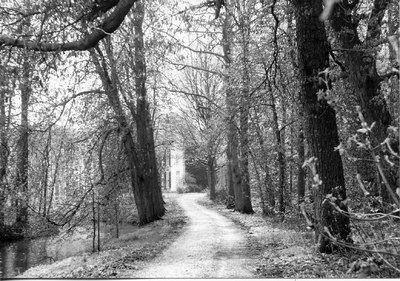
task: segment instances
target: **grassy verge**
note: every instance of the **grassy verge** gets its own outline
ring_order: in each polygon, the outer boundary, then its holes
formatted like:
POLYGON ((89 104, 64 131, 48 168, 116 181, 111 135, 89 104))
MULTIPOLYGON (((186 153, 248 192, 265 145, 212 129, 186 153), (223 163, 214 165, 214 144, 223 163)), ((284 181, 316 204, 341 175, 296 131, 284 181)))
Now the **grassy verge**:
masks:
POLYGON ((171 243, 178 237, 187 221, 187 217, 183 215, 183 212, 176 202, 176 194, 169 193, 165 197, 167 212, 163 219, 141 227, 137 226, 131 232, 121 236, 121 237, 108 240, 103 246, 103 251, 92 253, 86 253, 59 261, 49 265, 42 265, 30 269, 15 278, 118 278, 118 276, 127 271, 131 273, 142 268, 147 263, 159 254, 171 243))
MULTIPOLYGON (((306 229, 304 218, 296 214, 287 215, 283 223, 279 222, 279 218, 275 217, 266 217, 262 215, 261 208, 255 207, 256 214, 250 215, 246 215, 226 209, 225 205, 219 201, 211 201, 205 197, 198 201, 198 203, 216 211, 232 220, 243 229, 247 231, 248 244, 252 255, 258 257, 258 263, 254 265, 259 277, 266 278, 345 278, 362 277, 352 273, 347 273, 354 261, 366 259, 368 258, 361 253, 351 252, 346 252, 329 255, 322 254, 316 251, 314 247, 314 232, 306 229)), ((389 273, 387 268, 382 267, 369 276, 373 277, 396 277, 389 273)))

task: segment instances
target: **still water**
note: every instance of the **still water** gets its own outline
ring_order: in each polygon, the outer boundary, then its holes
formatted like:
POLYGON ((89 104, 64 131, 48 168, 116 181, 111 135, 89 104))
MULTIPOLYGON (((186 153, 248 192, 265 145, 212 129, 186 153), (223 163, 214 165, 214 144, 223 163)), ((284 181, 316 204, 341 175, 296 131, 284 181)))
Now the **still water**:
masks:
MULTIPOLYGON (((0 279, 5 278, 10 278, 22 273, 28 269, 39 265, 48 264, 76 255, 86 252, 92 251, 92 240, 86 229, 77 227, 73 235, 69 236, 63 236, 61 235, 53 237, 31 239, 27 239, 14 242, 0 243, 0 279)), ((129 223, 124 222, 119 224, 118 229, 120 237, 126 234, 130 234, 136 231, 138 227, 129 223)), ((116 234, 114 225, 110 225, 102 224, 101 236, 103 240, 108 236, 116 234)))
POLYGON ((53 263, 55 261, 63 259, 83 252, 91 250, 91 244, 90 239, 60 242, 50 238, 39 238, 37 239, 27 239, 14 242, 0 243, 0 279, 5 278, 10 278, 22 273, 28 269, 37 265, 53 263))

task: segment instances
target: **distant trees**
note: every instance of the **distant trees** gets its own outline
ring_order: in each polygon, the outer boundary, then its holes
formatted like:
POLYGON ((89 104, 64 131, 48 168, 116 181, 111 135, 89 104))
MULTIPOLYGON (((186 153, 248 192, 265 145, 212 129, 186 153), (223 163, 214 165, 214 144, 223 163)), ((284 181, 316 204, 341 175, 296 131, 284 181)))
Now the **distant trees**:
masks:
POLYGON ((222 141, 223 125, 220 112, 222 105, 221 93, 222 89, 222 82, 218 72, 219 65, 215 63, 210 55, 200 53, 194 56, 187 63, 188 67, 181 71, 180 79, 174 82, 169 91, 183 96, 186 102, 181 106, 179 122, 179 126, 175 129, 181 137, 186 148, 196 148, 197 161, 207 168, 207 172, 208 186, 210 190, 210 199, 214 200, 216 195, 215 190, 216 184, 217 162, 220 152, 222 141))
MULTIPOLYGON (((67 3, 50 16, 46 13, 56 7, 52 6, 29 5, 24 7, 26 15, 22 22, 28 21, 39 28, 22 29, 19 33, 24 33, 24 39, 13 37, 13 33, 10 29, 10 35, 0 35, 0 47, 12 49, 19 48, 30 51, 41 52, 52 52, 64 50, 70 50, 74 51, 87 50, 96 46, 100 58, 97 68, 103 79, 103 83, 111 106, 116 114, 116 120, 120 123, 119 132, 127 154, 127 160, 131 165, 132 184, 138 209, 141 225, 162 217, 165 211, 161 194, 161 189, 159 184, 151 117, 146 96, 146 66, 144 56, 145 51, 142 26, 144 14, 143 5, 137 1, 108 1, 110 5, 91 6, 84 3, 67 3), (131 66, 136 77, 133 84, 137 98, 137 103, 125 100, 130 110, 137 129, 133 132, 130 127, 130 121, 125 119, 125 108, 121 107, 119 91, 124 89, 118 88, 119 82, 115 63, 112 63, 113 57, 111 45, 105 47, 105 57, 97 46, 99 41, 118 29, 135 2, 137 12, 131 21, 136 36, 128 52, 135 57, 131 66), (106 59, 110 59, 111 76, 107 76, 109 69, 104 65, 106 59), (94 24, 100 26, 87 33, 88 25, 94 24), (78 34, 87 34, 83 37, 71 35, 76 32, 78 34), (112 12, 106 13, 113 8, 112 12), (75 23, 69 24, 70 20, 75 23)), ((27 202, 28 194, 28 134, 30 125, 28 120, 29 102, 31 95, 31 83, 32 79, 30 69, 32 54, 26 51, 21 63, 22 67, 20 79, 21 107, 21 116, 20 136, 18 142, 18 158, 16 172, 16 179, 12 184, 18 187, 19 208, 16 220, 26 224, 29 203, 27 202)), ((41 202, 38 206, 42 209, 44 216, 48 217, 53 198, 54 186, 49 189, 49 174, 55 169, 54 178, 57 172, 57 160, 53 168, 53 163, 50 159, 49 143, 44 147, 43 156, 43 179, 38 183, 42 186, 41 202)), ((7 119, 6 103, 8 94, 2 89, 2 115, 1 122, 2 156, 2 187, 1 194, 5 197, 6 185, 7 158, 10 152, 6 133, 7 119)), ((0 13, 6 16, 8 22, 19 22, 21 14, 10 12, 16 9, 22 9, 21 3, 14 3, 11 8, 7 6, 0 8, 0 13)), ((57 222, 62 225, 65 220, 76 213, 77 209, 68 211, 69 215, 57 222)), ((84 91, 80 94, 76 94, 75 98, 84 94, 90 94, 97 91, 84 91)), ((51 144, 51 125, 48 130, 48 140, 51 144)), ((58 64, 48 65, 56 68, 58 64)), ((65 103, 58 105, 65 108, 65 103)), ((29 206, 35 210, 36 206, 29 206)), ((78 203, 76 209, 82 204, 78 203)))

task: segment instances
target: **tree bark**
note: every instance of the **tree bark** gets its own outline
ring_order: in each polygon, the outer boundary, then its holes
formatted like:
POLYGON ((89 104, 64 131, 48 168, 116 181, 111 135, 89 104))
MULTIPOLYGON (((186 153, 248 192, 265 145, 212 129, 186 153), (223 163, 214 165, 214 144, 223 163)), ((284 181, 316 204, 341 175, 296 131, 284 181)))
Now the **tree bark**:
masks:
POLYGON ((147 98, 147 93, 145 85, 146 77, 146 68, 143 44, 143 33, 142 26, 144 14, 143 6, 141 2, 137 2, 136 7, 136 13, 134 16, 134 23, 135 37, 134 42, 135 60, 135 89, 137 97, 136 106, 131 103, 127 104, 134 120, 136 125, 137 142, 135 143, 134 138, 120 100, 118 88, 118 82, 116 66, 111 48, 111 42, 107 42, 106 48, 109 61, 111 76, 108 75, 107 66, 100 51, 97 51, 98 55, 92 50, 91 54, 106 92, 110 105, 113 109, 120 127, 122 137, 121 138, 124 150, 127 157, 131 173, 131 181, 136 205, 138 210, 139 222, 140 225, 146 224, 159 219, 165 214, 165 210, 160 185, 158 179, 154 140, 154 136, 151 119, 147 98), (99 60, 100 56, 102 60, 102 64, 99 60))
POLYGON ((248 122, 249 118, 249 101, 248 95, 244 95, 241 100, 240 119, 240 169, 242 181, 242 185, 241 192, 244 194, 241 196, 243 201, 243 205, 240 209, 235 205, 235 210, 246 214, 250 214, 254 213, 252 208, 250 186, 249 160, 249 126, 248 122))
POLYGON ((8 76, 6 72, 8 70, 0 64, 0 226, 4 224, 5 216, 4 212, 6 197, 6 179, 9 153, 7 137, 6 132, 7 132, 6 125, 6 99, 7 91, 6 93, 7 85, 7 78, 8 76))
POLYGON ((44 52, 67 51, 79 51, 88 50, 96 46, 98 42, 113 33, 118 29, 133 6, 138 0, 120 0, 113 11, 106 17, 101 25, 93 29, 93 31, 84 36, 82 39, 70 42, 62 42, 56 43, 32 41, 33 40, 20 40, 22 39, 3 35, 0 35, 0 47, 8 46, 30 50, 44 52))
POLYGON ((304 202, 305 192, 305 171, 303 167, 302 167, 305 160, 304 138, 304 135, 302 127, 299 128, 298 139, 297 149, 298 153, 298 161, 297 165, 298 173, 297 190, 298 194, 298 199, 297 203, 299 207, 301 205, 300 204, 304 202))
POLYGON ((50 165, 50 159, 51 139, 51 127, 49 130, 48 136, 45 147, 44 146, 43 159, 43 167, 42 184, 41 186, 43 194, 43 216, 46 217, 48 210, 47 206, 48 194, 47 196, 48 190, 49 175, 50 165))
POLYGON ((275 133, 276 142, 276 146, 278 151, 277 158, 277 163, 279 168, 278 183, 278 199, 279 205, 278 210, 280 214, 282 222, 283 221, 285 212, 284 194, 285 188, 285 182, 286 164, 284 150, 285 150, 284 143, 281 136, 281 131, 279 127, 278 117, 276 107, 276 100, 272 91, 270 88, 271 101, 271 105, 273 116, 273 126, 275 133))
POLYGON ((317 91, 327 91, 326 84, 319 84, 319 73, 329 67, 329 50, 324 23, 319 20, 319 16, 322 12, 322 0, 294 0, 295 11, 300 80, 300 101, 305 117, 305 132, 312 156, 316 158, 316 183, 313 188, 314 209, 316 241, 321 252, 327 253, 332 252, 333 246, 324 230, 328 229, 332 235, 339 235, 342 240, 348 240, 350 232, 349 222, 348 218, 333 212, 325 195, 333 193, 338 200, 336 204, 342 208, 347 208, 340 202, 346 199, 346 194, 342 162, 338 151, 333 150, 339 144, 338 131, 336 121, 335 110, 327 104, 325 100, 318 100, 317 91))
POLYGON ((215 191, 216 184, 215 165, 215 158, 211 155, 213 154, 209 154, 207 157, 207 173, 208 183, 210 190, 210 200, 215 200, 216 196, 216 189, 215 191))
POLYGON ((227 97, 228 117, 228 127, 227 140, 228 144, 227 151, 228 149, 227 155, 231 157, 228 159, 231 169, 231 173, 234 191, 234 209, 239 211, 243 209, 243 196, 242 185, 241 172, 239 166, 239 160, 238 153, 239 145, 237 129, 236 122, 235 123, 236 115, 236 109, 234 100, 235 98, 231 92, 231 96, 227 97))
MULTIPOLYGON (((375 147, 385 140, 387 136, 387 128, 391 124, 392 118, 387 107, 386 102, 380 91, 380 84, 382 80, 378 74, 376 64, 375 53, 370 49, 378 41, 381 34, 381 24, 389 1, 383 0, 374 0, 374 4, 370 18, 366 38, 362 43, 358 30, 358 24, 351 15, 352 5, 348 0, 344 0, 343 3, 335 4, 333 13, 330 21, 334 34, 342 49, 344 49, 343 54, 346 69, 349 79, 362 110, 365 120, 370 127, 373 122, 376 122, 370 135, 372 147, 375 147)), ((371 180, 371 175, 378 175, 375 163, 367 163, 359 160, 356 164, 357 172, 366 180, 371 180)), ((385 168, 385 173, 393 189, 396 189, 396 177, 389 165, 382 161, 385 168)), ((381 193, 383 201, 389 203, 392 201, 384 185, 381 185, 381 193)), ((365 151, 360 151, 357 156, 360 158, 368 158, 369 152, 365 151)), ((381 182, 378 176, 374 181, 381 182)))
MULTIPOLYGON (((250 186, 249 159, 249 155, 250 151, 249 146, 249 121, 250 99, 249 90, 250 92, 250 78, 248 62, 248 55, 249 33, 250 28, 249 25, 249 20, 246 16, 242 15, 240 27, 240 31, 242 36, 243 50, 242 59, 243 57, 242 90, 240 100, 239 115, 240 113, 240 160, 241 184, 243 196, 240 196, 243 201, 242 209, 235 205, 235 210, 243 213, 250 214, 254 213, 252 208, 250 186)), ((237 192, 235 190, 235 196, 238 196, 237 192)))
POLYGON ((142 194, 147 194, 147 196, 142 198, 139 203, 143 209, 145 209, 146 217, 144 214, 140 219, 140 223, 143 224, 159 219, 165 214, 165 210, 162 196, 161 187, 158 180, 158 174, 154 140, 154 135, 149 107, 147 100, 146 79, 146 72, 145 53, 143 41, 144 37, 142 28, 144 15, 144 7, 142 1, 138 1, 136 5, 134 25, 135 33, 135 78, 137 101, 137 120, 136 124, 137 132, 139 163, 136 163, 137 177, 139 190, 143 190, 142 194))
POLYGON ((21 83, 20 89, 21 95, 21 122, 19 139, 17 143, 18 149, 17 171, 16 176, 16 186, 20 192, 21 196, 18 201, 16 222, 21 224, 24 228, 28 223, 28 178, 28 158, 29 154, 28 143, 29 133, 28 112, 29 100, 32 90, 30 84, 31 68, 29 58, 25 53, 23 60, 21 83))
POLYGON ((223 36, 222 41, 225 65, 225 67, 227 74, 225 77, 226 105, 227 107, 227 146, 226 150, 227 162, 227 174, 228 196, 226 205, 228 209, 235 209, 235 190, 237 189, 235 179, 235 175, 234 171, 239 168, 235 167, 237 161, 237 145, 238 145, 236 137, 235 110, 235 105, 230 76, 231 68, 231 61, 230 57, 231 49, 231 34, 232 30, 231 24, 230 15, 226 14, 225 15, 224 23, 222 32, 223 36))

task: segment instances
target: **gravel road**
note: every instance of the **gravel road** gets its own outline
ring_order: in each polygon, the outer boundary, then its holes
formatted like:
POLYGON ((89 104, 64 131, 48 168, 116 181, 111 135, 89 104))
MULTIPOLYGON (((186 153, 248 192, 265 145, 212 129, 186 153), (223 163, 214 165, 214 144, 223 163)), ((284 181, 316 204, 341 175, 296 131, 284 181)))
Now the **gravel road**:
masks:
POLYGON ((249 257, 246 242, 245 232, 239 228, 230 220, 212 210, 206 208, 196 203, 196 199, 206 196, 204 193, 191 193, 179 196, 177 200, 179 204, 184 210, 186 214, 190 219, 189 223, 182 235, 173 243, 159 256, 143 269, 139 271, 135 271, 130 277, 141 278, 247 278, 256 277, 251 273, 252 265, 252 261, 249 257))

